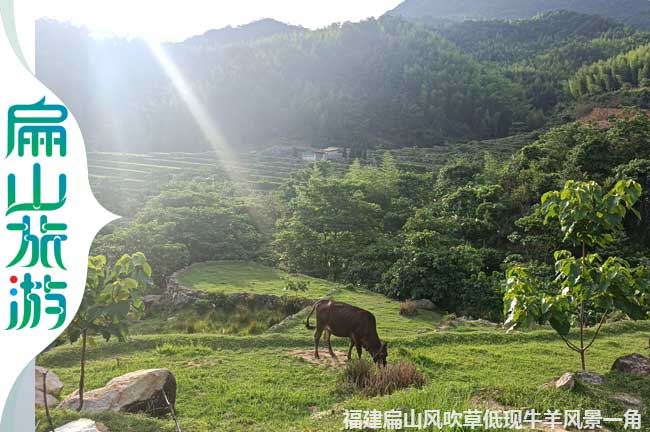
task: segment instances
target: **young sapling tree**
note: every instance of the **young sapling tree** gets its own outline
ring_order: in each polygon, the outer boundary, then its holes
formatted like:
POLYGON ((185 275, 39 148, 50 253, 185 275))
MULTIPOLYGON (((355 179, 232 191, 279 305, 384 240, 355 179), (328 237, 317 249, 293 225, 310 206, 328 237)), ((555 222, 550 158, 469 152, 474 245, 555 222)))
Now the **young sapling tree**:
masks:
POLYGON ((564 190, 548 192, 542 196, 542 210, 545 214, 545 223, 557 219, 565 241, 573 245, 580 253, 577 258, 570 250, 555 251, 555 278, 551 281, 541 281, 533 276, 529 268, 525 266, 518 266, 508 270, 504 300, 508 330, 528 326, 533 323, 550 324, 570 349, 578 353, 580 357, 582 370, 586 370, 585 354, 595 341, 607 316, 616 310, 621 311, 633 319, 644 319, 646 315, 645 300, 646 288, 645 279, 646 269, 642 267, 632 268, 627 261, 614 256, 604 257, 591 251, 597 246, 604 247, 611 244, 615 239, 614 235, 623 228, 623 221, 629 211, 640 217, 633 207, 641 195, 641 186, 633 181, 620 181, 608 192, 595 182, 582 182, 570 180, 566 182, 564 190), (577 342, 570 340, 570 330, 575 327, 579 333, 577 342), (595 330, 588 338, 586 330, 589 325, 598 323, 595 330))

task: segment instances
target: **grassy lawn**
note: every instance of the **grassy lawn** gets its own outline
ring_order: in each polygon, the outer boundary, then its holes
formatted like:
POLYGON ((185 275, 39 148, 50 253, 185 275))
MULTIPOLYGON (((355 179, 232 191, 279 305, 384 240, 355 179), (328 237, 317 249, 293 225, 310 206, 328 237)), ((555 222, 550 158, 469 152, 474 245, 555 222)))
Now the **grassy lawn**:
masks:
POLYGON ((319 298, 338 288, 337 284, 320 279, 299 275, 289 275, 283 271, 252 262, 223 261, 194 264, 179 275, 178 279, 181 284, 199 291, 212 292, 222 292, 226 294, 244 293, 265 294, 280 296, 293 293, 284 290, 287 278, 297 279, 306 281, 309 285, 308 291, 300 293, 301 296, 314 299, 319 298))
MULTIPOLYGON (((178 380, 177 411, 184 430, 196 432, 231 431, 333 431, 342 429, 343 409, 423 409, 462 410, 477 406, 476 397, 517 408, 554 409, 601 409, 608 415, 621 415, 624 409, 608 398, 618 392, 626 392, 650 401, 650 379, 632 378, 608 372, 615 358, 626 353, 642 351, 646 343, 650 322, 608 324, 588 357, 588 369, 607 375, 608 381, 602 389, 579 387, 573 392, 540 389, 541 384, 567 371, 576 371, 580 362, 551 331, 543 330, 522 334, 507 335, 500 331, 450 332, 391 339, 389 362, 401 358, 409 359, 427 376, 428 382, 424 389, 400 391, 389 396, 369 398, 343 391, 338 386, 340 371, 310 364, 287 354, 290 349, 311 349, 311 333, 306 331, 300 336, 278 334, 247 337, 195 335, 138 336, 125 343, 99 343, 91 349, 86 383, 90 389, 102 386, 113 377, 138 369, 165 367, 172 370, 178 380), (332 412, 317 419, 312 413, 325 410, 332 412)), ((79 372, 79 346, 59 347, 40 357, 38 363, 53 369, 65 383, 64 394, 75 388, 79 372)), ((123 432, 174 431, 170 418, 150 419, 140 416, 112 414, 93 417, 105 422, 109 428, 123 432)), ((58 424, 75 417, 75 413, 56 412, 55 420, 58 424)))
MULTIPOLYGON (((588 354, 587 369, 606 375, 607 383, 599 388, 578 386, 572 393, 540 388, 542 384, 569 371, 579 370, 579 360, 550 329, 508 334, 499 329, 475 327, 436 332, 441 316, 435 312, 420 311, 413 319, 399 316, 399 303, 375 293, 302 276, 291 276, 310 281, 309 290, 301 295, 313 299, 329 294, 335 299, 363 307, 375 313, 381 338, 389 341, 389 363, 403 358, 415 364, 429 382, 421 389, 403 390, 388 396, 369 398, 340 384, 342 371, 306 362, 288 353, 293 350, 312 350, 314 332, 304 328, 302 316, 276 333, 268 332, 252 336, 231 336, 196 332, 192 334, 162 334, 165 327, 174 328, 163 320, 141 323, 139 333, 123 343, 98 341, 90 349, 86 383, 88 389, 101 387, 114 377, 139 369, 170 368, 178 380, 177 411, 183 430, 192 432, 237 431, 337 431, 342 429, 344 409, 464 410, 489 404, 521 409, 600 409, 608 416, 621 416, 625 409, 610 399, 613 395, 624 392, 650 401, 650 379, 632 377, 609 372, 613 362, 618 356, 646 350, 650 322, 618 322, 604 326, 601 336, 588 354)), ((257 264, 237 262, 213 262, 193 266, 179 278, 184 285, 213 292, 284 295, 285 272, 257 264)), ((51 368, 65 382, 64 395, 73 392, 79 380, 79 345, 65 345, 51 350, 37 359, 38 364, 51 368)), ((145 416, 112 413, 88 416, 103 422, 114 432, 175 432, 171 417, 153 419, 145 416)), ((78 413, 54 410, 56 427, 78 417, 78 413)), ((347 350, 347 340, 332 338, 337 350, 347 350)), ((38 411, 39 431, 45 431, 44 412, 38 411)), ((622 431, 621 425, 609 425, 611 430, 622 431)))
MULTIPOLYGON (((279 295, 296 295, 283 289, 287 278, 300 279, 308 282, 308 290, 297 295, 312 299, 317 299, 328 295, 335 300, 345 302, 371 311, 376 315, 380 337, 396 337, 414 335, 418 333, 434 331, 441 319, 440 314, 428 311, 419 311, 416 316, 409 318, 399 316, 399 302, 376 293, 361 289, 354 289, 320 279, 299 275, 290 275, 280 270, 249 262, 208 262, 194 265, 178 276, 180 284, 197 290, 209 292, 222 292, 226 294, 244 293, 279 295)), ((301 320, 297 320, 292 326, 286 327, 286 331, 292 334, 301 334, 305 331, 301 320)), ((312 316, 312 323, 316 319, 312 316)))

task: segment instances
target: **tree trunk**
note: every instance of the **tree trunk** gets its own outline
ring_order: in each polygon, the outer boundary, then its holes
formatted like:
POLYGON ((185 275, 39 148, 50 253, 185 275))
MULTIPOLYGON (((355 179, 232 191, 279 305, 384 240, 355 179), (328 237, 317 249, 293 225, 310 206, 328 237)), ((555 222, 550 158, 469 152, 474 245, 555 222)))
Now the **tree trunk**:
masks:
POLYGON ((82 332, 82 345, 81 366, 79 386, 79 406, 78 411, 82 411, 84 401, 83 397, 84 393, 85 369, 86 360, 87 340, 87 331, 85 328, 82 332))
POLYGON ((46 377, 49 372, 47 369, 43 375, 43 401, 45 409, 46 417, 48 421, 49 427, 49 432, 55 432, 55 430, 49 409, 47 398, 48 394, 47 389, 46 377))
MULTIPOLYGON (((584 301, 581 299, 579 316, 580 324, 580 351, 581 363, 582 371, 586 371, 585 353, 584 338, 585 316, 584 305, 584 301)), ((582 257, 583 275, 584 273, 585 262, 586 256, 586 247, 585 242, 582 242, 582 257)))
POLYGON ((584 317, 584 306, 585 305, 581 304, 580 309, 580 349, 581 363, 582 371, 586 371, 585 355, 584 336, 584 324, 585 326, 584 317))

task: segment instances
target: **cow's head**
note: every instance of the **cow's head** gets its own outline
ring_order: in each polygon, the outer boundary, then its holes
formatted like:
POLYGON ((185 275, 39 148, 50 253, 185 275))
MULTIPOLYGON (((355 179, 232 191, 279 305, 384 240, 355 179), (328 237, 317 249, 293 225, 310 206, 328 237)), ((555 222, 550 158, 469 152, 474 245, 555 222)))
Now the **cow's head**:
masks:
POLYGON ((387 362, 387 354, 388 356, 387 347, 387 343, 381 343, 380 349, 374 354, 373 355, 373 359, 376 364, 380 366, 386 366, 387 362))

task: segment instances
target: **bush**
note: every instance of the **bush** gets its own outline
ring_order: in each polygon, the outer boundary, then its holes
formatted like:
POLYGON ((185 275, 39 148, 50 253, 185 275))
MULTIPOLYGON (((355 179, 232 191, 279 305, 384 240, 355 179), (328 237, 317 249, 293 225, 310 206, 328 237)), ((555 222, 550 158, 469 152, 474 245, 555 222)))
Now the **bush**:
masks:
POLYGON ((349 361, 344 372, 345 383, 352 385, 363 392, 366 396, 388 395, 398 390, 410 387, 421 388, 426 382, 426 378, 422 373, 418 372, 414 364, 403 360, 395 363, 390 363, 384 367, 378 367, 363 359, 349 361))
POLYGON ((409 316, 407 317, 413 316, 417 314, 417 308, 416 303, 410 300, 408 300, 400 304, 400 307, 399 314, 403 316, 409 316))
POLYGON ((468 246, 448 247, 437 244, 418 244, 420 236, 416 235, 413 239, 409 240, 403 250, 403 256, 385 273, 381 291, 388 296, 401 299, 410 298, 422 298, 430 300, 443 310, 461 314, 468 314, 488 319, 501 316, 503 310, 501 282, 501 274, 485 273, 488 267, 493 267, 495 261, 492 250, 484 249, 476 249, 468 246))
POLYGON ((309 288, 309 284, 307 281, 299 279, 288 279, 285 284, 284 291, 292 291, 296 296, 300 292, 306 292, 309 288))

